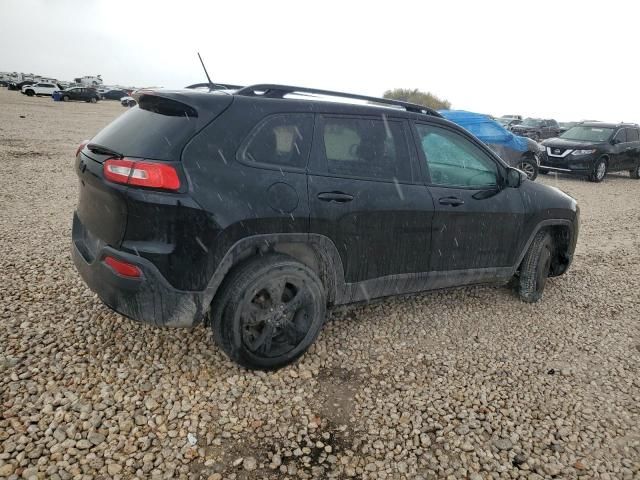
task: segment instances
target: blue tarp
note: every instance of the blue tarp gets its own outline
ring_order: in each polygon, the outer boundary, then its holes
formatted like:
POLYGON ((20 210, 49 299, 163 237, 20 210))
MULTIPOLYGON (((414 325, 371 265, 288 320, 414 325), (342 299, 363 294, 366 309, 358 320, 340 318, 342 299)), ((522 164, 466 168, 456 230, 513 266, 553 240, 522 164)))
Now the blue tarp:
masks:
POLYGON ((513 134, 496 121, 492 119, 487 115, 460 110, 439 110, 439 113, 446 119, 455 123, 464 128, 486 144, 493 145, 501 145, 522 152, 529 150, 527 139, 513 134))

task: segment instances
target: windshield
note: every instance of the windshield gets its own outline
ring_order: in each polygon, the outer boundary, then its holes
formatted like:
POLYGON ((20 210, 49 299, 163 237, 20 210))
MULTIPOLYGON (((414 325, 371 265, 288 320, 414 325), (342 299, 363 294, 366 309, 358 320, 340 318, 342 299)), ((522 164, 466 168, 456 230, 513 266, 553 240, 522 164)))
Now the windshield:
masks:
POLYGON ((571 128, 561 135, 560 138, 571 140, 599 142, 604 142, 610 137, 613 132, 613 128, 608 128, 589 126, 576 126, 571 128))
POLYGON ((528 118, 524 120, 521 125, 526 126, 531 126, 536 127, 541 126, 542 122, 542 120, 538 119, 528 118))

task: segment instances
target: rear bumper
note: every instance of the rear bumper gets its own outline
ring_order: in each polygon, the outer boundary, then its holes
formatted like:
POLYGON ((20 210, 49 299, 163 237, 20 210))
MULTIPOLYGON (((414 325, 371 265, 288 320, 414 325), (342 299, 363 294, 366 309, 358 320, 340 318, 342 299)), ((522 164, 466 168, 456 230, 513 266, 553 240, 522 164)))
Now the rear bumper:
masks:
POLYGON ((96 293, 105 304, 117 312, 134 320, 162 327, 192 327, 202 319, 202 293, 177 290, 171 286, 151 262, 138 256, 129 254, 110 247, 94 237, 82 224, 74 213, 72 237, 72 255, 74 263, 80 275, 89 288, 96 293), (107 255, 138 266, 142 273, 141 278, 130 278, 120 275, 102 261, 107 255))

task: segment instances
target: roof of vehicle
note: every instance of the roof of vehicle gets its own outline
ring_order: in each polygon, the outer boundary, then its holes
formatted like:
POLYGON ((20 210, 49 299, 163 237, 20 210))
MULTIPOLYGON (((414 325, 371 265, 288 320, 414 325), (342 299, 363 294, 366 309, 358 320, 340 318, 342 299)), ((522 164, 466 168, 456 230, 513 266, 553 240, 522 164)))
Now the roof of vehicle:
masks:
POLYGON ((280 101, 295 102, 306 107, 308 111, 310 105, 314 105, 313 111, 324 111, 322 105, 330 105, 333 110, 339 104, 341 110, 345 111, 359 110, 366 111, 375 110, 389 112, 411 114, 424 118, 424 115, 441 118, 442 116, 436 111, 428 107, 403 101, 338 92, 300 87, 270 84, 260 84, 231 90, 227 84, 213 84, 211 91, 199 90, 195 88, 181 90, 147 89, 142 89, 133 94, 136 99, 145 94, 150 94, 178 101, 196 108, 204 108, 211 102, 217 102, 216 97, 223 95, 269 101, 280 101))
POLYGON ((638 124, 632 123, 626 123, 622 122, 618 123, 600 122, 580 122, 579 125, 582 126, 594 127, 611 128, 617 128, 623 126, 634 127, 638 127, 638 124))

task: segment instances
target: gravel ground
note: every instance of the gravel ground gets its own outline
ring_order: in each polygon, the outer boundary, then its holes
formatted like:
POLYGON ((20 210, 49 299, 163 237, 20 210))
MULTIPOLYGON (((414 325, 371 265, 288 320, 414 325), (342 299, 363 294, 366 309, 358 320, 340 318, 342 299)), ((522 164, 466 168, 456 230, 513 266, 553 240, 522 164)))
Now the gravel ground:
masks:
POLYGON ((163 330, 133 323, 106 308, 80 281, 69 258, 70 228, 77 190, 72 158, 77 144, 124 111, 118 103, 59 103, 0 90, 0 478, 190 478, 196 479, 321 478, 454 479, 515 478, 640 478, 640 316, 639 312, 640 210, 637 203, 640 182, 618 174, 597 185, 571 178, 541 177, 542 182, 557 185, 577 198, 582 208, 582 228, 575 262, 567 275, 549 281, 543 301, 537 305, 522 304, 508 288, 472 288, 382 301, 335 312, 315 345, 296 365, 274 373, 246 372, 233 364, 213 345, 208 330, 163 330))

